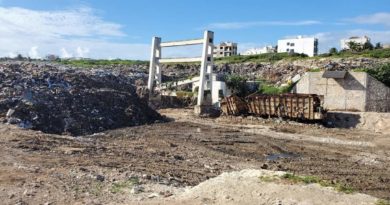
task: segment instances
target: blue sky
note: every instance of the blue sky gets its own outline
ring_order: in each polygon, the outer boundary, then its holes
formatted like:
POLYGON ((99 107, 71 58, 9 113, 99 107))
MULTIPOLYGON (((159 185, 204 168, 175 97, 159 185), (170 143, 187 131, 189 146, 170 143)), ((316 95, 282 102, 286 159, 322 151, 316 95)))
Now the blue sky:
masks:
MULTIPOLYGON (((339 47, 339 40, 353 35, 368 35, 374 42, 390 43, 390 2, 386 0, 338 0, 316 1, 298 0, 290 1, 284 0, 264 1, 260 0, 222 1, 212 1, 200 0, 196 1, 176 0, 152 1, 86 0, 0 0, 0 56, 12 56, 18 53, 33 57, 43 57, 50 53, 66 57, 114 58, 137 59, 148 59, 150 54, 150 42, 152 36, 159 36, 166 40, 184 39, 200 37, 205 29, 214 30, 216 42, 223 41, 233 41, 239 43, 239 50, 243 51, 250 48, 268 45, 276 45, 278 39, 296 35, 313 36, 319 38, 320 51, 327 51, 331 47, 339 47)), ((180 56, 185 55, 196 56, 199 48, 195 48, 168 50, 162 53, 168 56, 180 56)))

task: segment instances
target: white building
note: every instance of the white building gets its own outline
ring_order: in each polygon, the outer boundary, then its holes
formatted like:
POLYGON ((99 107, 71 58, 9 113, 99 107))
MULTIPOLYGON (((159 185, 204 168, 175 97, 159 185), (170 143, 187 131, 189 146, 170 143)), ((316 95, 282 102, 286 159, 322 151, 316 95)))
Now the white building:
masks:
POLYGON ((218 45, 215 45, 214 50, 214 57, 221 57, 232 56, 237 55, 237 43, 227 42, 223 42, 218 45))
POLYGON ((341 48, 342 50, 346 50, 350 49, 349 47, 349 43, 352 42, 356 43, 362 46, 366 43, 369 43, 370 42, 370 38, 366 36, 362 36, 364 37, 351 37, 347 39, 342 39, 341 42, 341 48))
POLYGON ((241 54, 243 55, 254 55, 268 53, 273 53, 275 52, 275 48, 271 46, 266 46, 262 48, 253 48, 246 51, 241 54))
POLYGON ((297 38, 278 40, 278 47, 277 52, 280 53, 286 53, 284 52, 291 53, 302 53, 307 55, 311 57, 316 56, 318 53, 318 39, 314 38, 298 36, 297 38))

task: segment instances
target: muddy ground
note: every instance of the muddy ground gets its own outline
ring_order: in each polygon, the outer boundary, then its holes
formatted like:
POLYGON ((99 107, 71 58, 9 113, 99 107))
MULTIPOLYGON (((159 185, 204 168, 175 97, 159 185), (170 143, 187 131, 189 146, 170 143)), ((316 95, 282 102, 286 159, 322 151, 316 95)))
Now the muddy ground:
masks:
POLYGON ((165 109, 159 112, 171 118, 172 122, 119 129, 82 137, 75 137, 45 134, 37 131, 25 130, 9 125, 0 125, 0 198, 4 204, 75 204, 140 203, 151 198, 170 197, 183 187, 196 185, 223 172, 247 169, 265 169, 291 172, 301 175, 312 175, 350 187, 359 192, 385 199, 390 199, 390 135, 356 130, 330 129, 315 125, 306 125, 293 122, 288 123, 275 120, 267 120, 232 118, 203 119, 192 116, 192 110, 165 109))

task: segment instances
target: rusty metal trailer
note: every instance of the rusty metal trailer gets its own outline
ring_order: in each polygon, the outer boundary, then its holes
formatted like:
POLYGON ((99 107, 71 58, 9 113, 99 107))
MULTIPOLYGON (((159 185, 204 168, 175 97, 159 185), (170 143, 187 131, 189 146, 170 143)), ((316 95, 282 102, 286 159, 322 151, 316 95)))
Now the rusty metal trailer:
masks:
POLYGON ((246 114, 255 116, 268 117, 279 117, 292 119, 307 120, 322 120, 326 112, 322 109, 323 101, 323 96, 312 94, 289 94, 272 95, 258 94, 253 94, 245 98, 244 100, 235 96, 231 96, 226 98, 221 105, 222 110, 224 114, 229 115, 233 115, 246 114))

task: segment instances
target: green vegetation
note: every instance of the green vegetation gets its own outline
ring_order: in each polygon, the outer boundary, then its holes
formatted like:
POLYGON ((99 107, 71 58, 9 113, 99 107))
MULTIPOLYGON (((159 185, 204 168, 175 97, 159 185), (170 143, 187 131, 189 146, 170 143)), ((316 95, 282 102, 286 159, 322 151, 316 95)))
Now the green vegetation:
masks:
POLYGON ((93 183, 90 188, 89 191, 89 192, 95 196, 99 196, 102 192, 104 187, 104 183, 100 182, 95 182, 97 183, 93 183))
POLYGON ((340 192, 342 192, 348 194, 355 192, 355 191, 352 187, 338 183, 333 183, 326 180, 322 180, 317 177, 311 176, 298 176, 294 174, 289 173, 285 173, 281 178, 285 180, 287 180, 293 183, 300 183, 309 184, 316 183, 322 185, 320 186, 328 187, 332 187, 336 190, 340 192))
POLYGON ((379 200, 374 204, 377 205, 390 205, 390 201, 388 200, 379 200))
POLYGON ((287 93, 291 91, 295 84, 289 84, 288 86, 284 86, 278 87, 268 83, 265 81, 261 81, 260 84, 259 89, 259 93, 264 94, 280 94, 287 93))
POLYGON ((232 89, 232 93, 238 96, 243 97, 247 95, 248 90, 246 82, 247 80, 246 78, 238 75, 230 75, 225 77, 225 82, 228 88, 232 89))
POLYGON ((375 78, 379 81, 383 83, 387 86, 390 87, 390 64, 384 64, 386 65, 382 65, 375 67, 377 68, 371 69, 366 69, 366 72, 375 78))
POLYGON ((278 53, 267 53, 263 54, 245 56, 233 56, 218 58, 215 59, 215 63, 217 64, 232 63, 241 63, 250 62, 254 63, 267 62, 273 62, 278 61, 284 59, 288 59, 292 60, 297 59, 307 58, 307 55, 303 54, 298 54, 278 53))
POLYGON ((98 60, 86 59, 82 59, 80 60, 60 60, 59 62, 63 64, 68 65, 82 67, 102 66, 119 65, 148 65, 149 63, 149 61, 132 60, 123 60, 119 59, 111 60, 98 60))
POLYGON ((139 179, 137 178, 130 178, 130 179, 125 181, 114 183, 113 182, 111 189, 110 187, 110 192, 115 194, 117 193, 121 193, 126 189, 130 189, 135 185, 139 184, 139 179))
MULTIPOLYGON (((251 63, 274 62, 281 60, 292 60, 305 59, 328 58, 339 58, 356 57, 379 58, 390 58, 390 49, 383 49, 379 43, 374 46, 369 44, 361 46, 362 45, 357 46, 353 45, 356 49, 337 51, 337 48, 331 48, 328 53, 322 54, 318 56, 312 57, 307 57, 307 55, 294 53, 293 54, 283 53, 270 53, 254 55, 246 56, 233 56, 218 58, 214 59, 216 64, 222 64, 245 63, 249 62, 251 63)), ((57 61, 63 64, 68 65, 82 67, 91 67, 99 65, 103 66, 116 65, 148 65, 150 61, 130 60, 120 60, 122 59, 106 60, 80 59, 80 60, 61 59, 57 59, 57 61)), ((185 69, 185 65, 199 65, 201 64, 192 62, 190 63, 173 63, 167 64, 185 69)), ((24 57, 20 55, 16 59, 20 58, 21 59, 24 57)))
MULTIPOLYGON (((313 176, 299 176, 294 174, 288 173, 285 174, 281 176, 274 175, 272 176, 262 176, 261 175, 260 180, 266 182, 287 181, 294 184, 299 183, 307 184, 311 184, 315 183, 320 185, 324 187, 332 187, 337 191, 349 194, 355 192, 355 190, 349 186, 343 185, 339 183, 333 183, 329 181, 320 179, 320 178, 313 176)), ((385 204, 383 205, 388 205, 386 204, 385 204)))
POLYGON ((321 72, 321 69, 319 68, 312 68, 311 70, 310 68, 308 72, 321 72))
POLYGON ((387 86, 390 87, 390 63, 382 65, 380 65, 371 69, 362 68, 352 70, 355 72, 366 72, 379 81, 383 83, 387 86))

